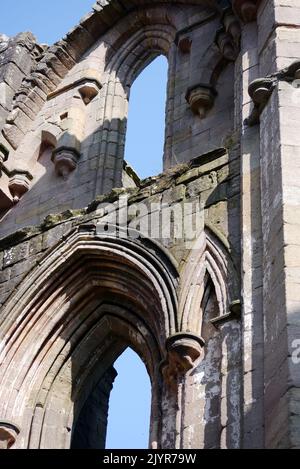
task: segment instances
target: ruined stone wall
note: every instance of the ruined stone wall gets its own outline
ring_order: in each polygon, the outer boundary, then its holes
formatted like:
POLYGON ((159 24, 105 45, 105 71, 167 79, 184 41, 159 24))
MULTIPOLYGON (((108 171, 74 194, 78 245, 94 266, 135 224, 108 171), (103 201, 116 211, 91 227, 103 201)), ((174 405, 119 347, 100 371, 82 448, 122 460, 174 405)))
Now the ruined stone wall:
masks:
MULTIPOLYGON (((157 1, 100 2, 60 43, 45 49, 35 45, 32 36, 11 39, 0 55, 6 76, 17 49, 29 67, 15 84, 17 91, 0 114, 3 124, 0 140, 1 162, 0 187, 1 230, 0 249, 0 364, 0 438, 2 446, 20 448, 69 448, 76 424, 94 404, 94 389, 123 350, 129 345, 144 359, 152 384, 150 447, 155 448, 299 448, 299 368, 296 345, 299 339, 298 262, 298 122, 300 65, 299 8, 297 0, 157 1), (128 102, 133 81, 148 63, 161 53, 168 57, 169 69, 164 158, 164 173, 141 181, 123 162, 128 102)), ((95 431, 90 430, 89 441, 95 441, 95 431)), ((11 86, 7 77, 0 86, 11 86)), ((102 410, 107 411, 107 395, 102 410)), ((101 435, 105 434, 105 417, 101 435)))
POLYGON ((275 0, 273 10, 266 1, 259 21, 260 75, 264 77, 275 73, 276 78, 272 95, 261 116, 260 127, 260 145, 262 180, 262 210, 263 244, 264 251, 263 264, 264 279, 263 304, 265 323, 265 378, 266 446, 284 448, 288 446, 298 448, 300 444, 299 388, 300 382, 299 364, 295 354, 295 346, 299 337, 299 302, 297 285, 299 281, 299 241, 298 220, 299 198, 299 167, 297 159, 299 152, 299 131, 298 114, 300 106, 298 84, 299 72, 300 30, 299 2, 293 1, 282 3, 275 0), (284 71, 276 75, 279 69, 284 71))
MULTIPOLYGON (((15 225, 22 226, 39 222, 52 211, 62 211, 69 208, 78 209, 88 205, 96 196, 122 185, 122 178, 128 102, 131 86, 135 78, 152 59, 161 53, 167 57, 169 65, 168 94, 166 106, 166 131, 164 161, 164 169, 186 161, 224 145, 230 140, 233 128, 233 58, 224 58, 222 51, 215 41, 217 29, 222 26, 217 9, 206 7, 205 2, 200 6, 185 5, 184 12, 178 4, 166 6, 152 4, 152 8, 129 9, 129 13, 120 20, 114 12, 116 27, 102 33, 90 46, 86 37, 80 39, 84 25, 79 27, 72 33, 80 43, 73 45, 69 39, 67 52, 66 45, 50 47, 27 79, 30 92, 25 96, 26 88, 15 101, 13 112, 3 129, 4 138, 3 143, 10 155, 5 166, 8 173, 20 172, 24 179, 21 191, 22 198, 14 208, 6 214, 3 229, 7 233, 14 231, 15 225), (75 63, 73 50, 76 46, 76 55, 85 47, 85 51, 75 63), (70 153, 62 155, 61 150, 68 148, 70 153), (57 156, 50 157, 55 147, 57 156), (64 54, 60 51, 59 47, 64 48, 64 54)), ((101 28, 101 21, 105 21, 105 14, 93 13, 93 28, 101 28)), ((15 187, 7 176, 6 184, 11 187, 12 195, 18 197, 15 187)))
MULTIPOLYGON (((160 176, 143 181, 139 188, 120 189, 99 197, 85 209, 49 216, 40 225, 23 229, 1 240, 2 255, 1 300, 3 314, 10 323, 11 314, 4 312, 14 290, 23 296, 21 284, 28 293, 27 279, 29 270, 32 274, 52 253, 61 257, 58 246, 65 238, 68 246, 74 233, 90 233, 83 236, 96 240, 125 239, 129 245, 144 242, 134 233, 142 233, 146 243, 151 238, 170 256, 179 304, 170 317, 170 331, 163 333, 165 326, 153 331, 160 346, 160 358, 155 361, 153 371, 149 370, 153 387, 152 431, 160 436, 152 437, 153 446, 169 448, 176 447, 239 447, 241 435, 241 341, 239 287, 239 224, 238 193, 239 169, 237 153, 233 148, 229 154, 224 148, 189 163, 177 166, 160 176), (188 363, 179 364, 169 354, 164 342, 169 336, 181 340, 181 330, 188 336, 205 337, 202 359, 186 379, 182 373, 188 363), (201 288, 206 283, 205 268, 209 263, 220 277, 210 284, 211 292, 208 296, 209 305, 195 303, 197 297, 201 301, 201 288), (211 260, 220 250, 220 258, 214 261, 222 263, 224 280, 211 260), (232 259, 227 250, 228 239, 232 239, 232 259), (116 225, 120 231, 128 228, 128 236, 117 234, 116 225), (174 432, 174 426, 178 419, 178 412, 182 413, 178 429, 174 432), (177 384, 186 390, 181 398, 177 391, 177 384), (164 396, 160 397, 156 387, 159 381, 164 396), (231 305, 236 303, 237 312, 228 313, 231 305), (162 422, 157 415, 163 415, 162 422)), ((76 257, 68 277, 68 283, 75 273, 79 274, 82 287, 78 292, 82 299, 68 305, 68 313, 64 306, 59 309, 65 315, 66 329, 69 321, 75 321, 76 303, 90 301, 102 287, 102 281, 93 280, 93 273, 106 271, 100 266, 94 271, 93 262, 86 259, 78 271, 76 257), (91 268, 90 279, 86 284, 82 269, 91 268)), ((28 442, 27 437, 31 422, 19 413, 19 403, 8 419, 17 420, 22 431, 16 445, 35 447, 34 438, 28 442)), ((80 337, 67 336, 61 331, 54 343, 62 341, 76 350, 84 346, 80 356, 88 360, 91 352, 80 337)), ((65 385, 56 421, 52 414, 51 423, 59 427, 61 406, 67 411, 70 405, 69 399, 77 379, 75 375, 65 385)), ((67 431, 73 424, 69 421, 62 426, 68 434, 58 440, 43 440, 40 447, 68 447, 70 435, 67 431)), ((30 334, 41 337, 34 345, 34 350, 43 347, 40 340, 46 345, 45 337, 53 335, 52 322, 43 327, 43 334, 32 327, 30 334)), ((32 403, 40 401, 38 384, 31 383, 32 396, 25 397, 22 405, 30 415, 32 403)), ((123 306, 133 294, 131 309, 138 309, 137 298, 127 282, 132 273, 124 276, 127 285, 120 298, 123 306)), ((156 306, 148 299, 144 305, 143 323, 149 314, 157 324, 156 306)), ((103 299, 118 305, 120 292, 108 285, 103 299)), ((47 420, 47 409, 53 392, 50 388, 38 410, 47 420)), ((51 283, 55 279, 64 291, 60 270, 51 272, 49 279, 39 274, 39 278, 51 283)), ((46 371, 58 358, 50 352, 46 363, 39 368, 40 380, 46 371)), ((47 307, 51 315, 53 305, 44 297, 36 302, 47 307)), ((81 306, 83 319, 95 305, 93 299, 90 307, 81 306)), ((49 284, 41 288, 47 296, 57 288, 49 284)), ((80 408, 79 401, 72 401, 73 414, 77 415, 80 408)), ((69 369, 73 370, 76 359, 73 353, 70 361, 69 369)), ((100 376, 105 369, 103 363, 95 376, 100 376)), ((32 363, 28 356, 35 352, 27 350, 26 363, 32 363)), ((125 349, 122 341, 116 349, 125 349)), ((7 417, 11 410, 2 408, 7 417)), ((70 293, 65 290, 64 298, 69 298, 70 293)), ((65 381, 58 374, 58 383, 65 381)), ((72 288, 76 288, 74 278, 71 282, 72 288)), ((139 273, 139 285, 144 275, 139 273)), ((148 245, 149 255, 154 248, 148 245)), ((29 368, 24 374, 31 376, 29 368)), ((95 387, 86 385, 92 392, 95 387)), ((25 312, 25 322, 30 318, 25 312)), ((116 336, 123 337, 119 330, 116 336)), ((22 400, 20 390, 18 401, 22 400)), ((120 270, 120 280, 124 277, 120 270)), ((141 351, 146 352, 146 344, 141 351)))
POLYGON ((19 91, 23 80, 29 75, 32 69, 36 64, 41 55, 44 51, 44 48, 39 46, 31 33, 19 33, 15 38, 10 38, 4 35, 0 35, 0 123, 1 129, 5 123, 5 120, 12 108, 14 99, 19 91))

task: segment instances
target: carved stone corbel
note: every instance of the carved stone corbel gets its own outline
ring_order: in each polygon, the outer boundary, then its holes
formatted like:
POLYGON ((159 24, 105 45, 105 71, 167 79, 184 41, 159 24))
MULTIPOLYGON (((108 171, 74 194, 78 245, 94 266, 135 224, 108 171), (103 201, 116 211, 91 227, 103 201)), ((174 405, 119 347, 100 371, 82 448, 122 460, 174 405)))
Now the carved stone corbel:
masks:
POLYGON ((99 91, 99 87, 94 83, 86 83, 86 84, 79 86, 78 90, 82 98, 83 102, 87 105, 98 95, 99 91))
POLYGON ((252 99, 254 104, 254 108, 250 116, 246 121, 246 125, 252 126, 258 124, 260 116, 268 101, 275 87, 276 83, 276 79, 266 77, 268 78, 263 78, 257 79, 252 82, 249 87, 249 94, 252 99))
POLYGON ((261 1, 262 0, 232 0, 232 6, 234 11, 237 15, 244 23, 248 23, 256 20, 258 8, 261 1))
POLYGON ((178 333, 168 338, 166 342, 167 356, 166 360, 161 365, 161 370, 166 383, 172 388, 176 386, 179 377, 185 375, 189 370, 193 369, 197 360, 201 355, 205 343, 204 339, 196 335, 187 332, 185 333, 178 333))
POLYGON ((229 313, 219 316, 211 320, 210 322, 217 328, 221 325, 230 321, 236 320, 240 320, 241 319, 242 311, 242 305, 241 300, 237 300, 233 302, 232 302, 229 307, 229 313))
POLYGON ((240 46, 241 28, 240 23, 237 17, 230 6, 223 11, 221 20, 223 25, 216 33, 215 42, 224 58, 229 61, 235 61, 238 56, 240 50, 240 46))
POLYGON ((295 61, 289 66, 285 74, 285 76, 294 80, 300 80, 300 61, 295 61))
POLYGON ((209 85, 199 84, 188 89, 186 95, 186 99, 192 110, 196 114, 203 120, 205 118, 209 110, 213 107, 215 99, 217 95, 216 91, 213 87, 209 85))
POLYGON ((79 79, 68 85, 60 87, 53 92, 48 94, 47 99, 48 101, 72 89, 77 89, 85 103, 85 104, 89 104, 89 102, 97 96, 102 87, 101 83, 97 79, 93 77, 86 77, 79 79))
POLYGON ((0 449, 9 449, 13 446, 20 431, 19 427, 12 423, 8 421, 0 420, 0 449))
POLYGON ((80 158, 80 152, 74 148, 68 147, 58 147, 53 151, 52 156, 52 160, 55 166, 56 173, 64 179, 67 180, 70 174, 76 169, 78 162, 80 158))
POLYGON ((261 78, 253 81, 249 86, 249 94, 253 101, 255 105, 265 105, 268 101, 272 93, 275 84, 274 79, 270 78, 261 78))
POLYGON ((236 44, 239 44, 241 35, 241 27, 239 22, 236 16, 231 8, 227 8, 224 12, 223 14, 222 21, 226 32, 231 35, 233 39, 236 44))
POLYGON ((29 190, 30 186, 30 182, 32 181, 33 177, 28 171, 16 169, 10 172, 10 179, 8 185, 11 194, 12 194, 14 204, 18 203, 22 196, 29 190))
POLYGON ((239 50, 238 49, 234 41, 232 36, 224 29, 221 29, 217 32, 216 37, 216 43, 223 57, 229 61, 235 61, 238 55, 239 50))

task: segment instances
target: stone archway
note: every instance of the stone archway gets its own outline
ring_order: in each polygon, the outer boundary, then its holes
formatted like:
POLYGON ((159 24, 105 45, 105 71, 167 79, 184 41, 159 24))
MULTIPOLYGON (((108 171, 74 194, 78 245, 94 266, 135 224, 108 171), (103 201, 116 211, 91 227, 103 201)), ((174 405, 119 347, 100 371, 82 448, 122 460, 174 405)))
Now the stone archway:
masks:
POLYGON ((16 448, 70 448, 72 428, 80 410, 93 387, 127 345, 131 346, 145 362, 152 384, 152 412, 150 438, 152 447, 175 447, 174 436, 176 432, 176 393, 170 398, 170 389, 162 381, 160 364, 166 356, 165 342, 178 332, 176 291, 177 275, 175 267, 164 251, 149 240, 130 241, 97 234, 95 225, 80 226, 56 246, 25 279, 3 310, 2 330, 6 339, 1 351, 1 413, 4 419, 19 426, 21 431, 16 448), (163 400, 168 399, 168 407, 163 408, 163 400))

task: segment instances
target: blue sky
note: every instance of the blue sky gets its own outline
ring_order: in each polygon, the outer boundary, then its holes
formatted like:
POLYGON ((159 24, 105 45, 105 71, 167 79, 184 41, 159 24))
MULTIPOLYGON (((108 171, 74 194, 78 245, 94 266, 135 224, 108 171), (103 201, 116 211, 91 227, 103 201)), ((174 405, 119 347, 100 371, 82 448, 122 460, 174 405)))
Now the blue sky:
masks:
MULTIPOLYGON (((167 70, 167 60, 160 57, 150 64, 136 80, 131 91, 125 158, 142 178, 159 173, 162 169, 167 70)), ((135 353, 128 349, 116 363, 116 368, 119 374, 112 393, 107 442, 107 447, 111 449, 120 448, 147 448, 149 432, 150 398, 150 384, 145 367, 135 353)), ((79 19, 90 10, 94 2, 90 0, 16 0, 12 1, 1 0, 0 32, 12 37, 21 31, 32 31, 40 43, 46 43, 51 44, 63 37, 65 33, 78 23, 79 19)))
POLYGON ((107 449, 118 449, 120 446, 119 441, 122 445, 122 449, 133 449, 132 445, 134 441, 134 449, 145 449, 148 447, 151 403, 151 389, 150 380, 145 367, 143 363, 137 355, 129 348, 121 356, 114 365, 118 372, 118 376, 110 398, 110 410, 106 445, 107 449))
POLYGON ((161 56, 149 65, 135 81, 132 87, 129 106, 129 112, 125 154, 125 158, 132 166, 136 171, 140 177, 147 177, 162 172, 162 165, 165 127, 164 123, 165 115, 166 90, 167 76, 167 60, 161 56))
POLYGON ((13 36, 20 32, 27 31, 32 31, 40 43, 44 43, 51 44, 62 38, 86 13, 92 10, 92 7, 95 2, 91 0, 17 0, 11 1, 5 0, 1 0, 0 32, 7 34, 9 36, 13 36))

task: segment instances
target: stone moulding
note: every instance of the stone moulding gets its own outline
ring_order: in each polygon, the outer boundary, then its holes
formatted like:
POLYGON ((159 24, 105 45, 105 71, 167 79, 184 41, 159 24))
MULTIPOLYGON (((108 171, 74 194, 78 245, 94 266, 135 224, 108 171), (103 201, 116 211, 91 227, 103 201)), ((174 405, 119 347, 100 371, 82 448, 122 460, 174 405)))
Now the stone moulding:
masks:
POLYGON ((193 311, 199 311, 200 306, 207 283, 209 279, 214 283, 218 305, 218 311, 219 317, 225 317, 229 310, 233 308, 234 299, 239 298, 240 292, 239 288, 240 282, 238 269, 238 265, 235 265, 233 255, 230 251, 229 245, 206 225, 202 236, 200 236, 195 245, 191 257, 186 260, 188 266, 182 271, 181 286, 181 291, 179 299, 179 313, 181 318, 180 327, 183 330, 192 330, 201 336, 202 330, 202 318, 201 314, 195 315, 193 311))
POLYGON ((212 86, 204 84, 199 84, 189 88, 186 94, 186 99, 192 110, 194 114, 198 115, 202 119, 204 119, 209 111, 213 107, 217 93, 217 92, 212 86))
POLYGON ((265 105, 269 99, 271 95, 275 85, 275 83, 274 79, 270 78, 261 78, 254 80, 249 86, 249 94, 253 101, 255 105, 265 105))
POLYGON ((220 316, 212 319, 211 320, 210 322, 217 328, 223 324, 233 320, 239 320, 241 319, 242 309, 242 305, 240 300, 235 300, 237 301, 232 302, 229 308, 229 313, 220 316))
POLYGON ((0 420, 0 449, 10 449, 14 444, 18 435, 20 432, 20 430, 18 426, 8 421, 2 420, 0 420))
MULTIPOLYGON (((24 375, 24 380, 18 394, 18 404, 13 411, 12 405, 5 416, 12 421, 18 416, 24 437, 31 434, 30 441, 21 440, 19 447, 40 448, 62 448, 59 429, 72 428, 74 413, 73 386, 78 380, 89 379, 94 368, 94 362, 91 357, 97 356, 97 360, 115 360, 116 355, 105 353, 113 351, 112 345, 121 339, 133 346, 144 360, 153 383, 158 382, 158 365, 165 354, 165 340, 177 330, 176 317, 178 274, 169 255, 149 239, 132 240, 120 239, 103 234, 71 229, 66 233, 56 249, 49 249, 21 283, 2 311, 1 319, 2 329, 11 339, 5 344, 2 381, 1 392, 10 392, 14 384, 10 378, 12 372, 18 378, 24 375), (71 342, 75 354, 67 353, 61 362, 61 339, 58 335, 51 345, 52 360, 48 359, 49 344, 44 341, 44 334, 55 333, 57 322, 62 312, 66 321, 70 319, 71 308, 68 292, 77 292, 81 298, 78 304, 79 309, 89 294, 81 286, 83 281, 90 292, 96 292, 105 285, 109 294, 107 299, 93 315, 90 308, 85 309, 86 321, 80 324, 89 341, 90 353, 81 353, 82 337, 76 333, 78 322, 77 308, 72 317, 72 327, 68 329, 69 335, 64 338, 66 350, 71 342), (23 355, 34 338, 40 343, 44 361, 40 364, 35 358, 35 352, 26 359, 25 369, 20 361, 11 362, 9 352, 19 341, 24 347, 19 353, 23 355), (53 399, 66 376, 63 372, 79 357, 81 362, 71 381, 68 377, 69 397, 64 404, 64 412, 57 408, 53 399), (59 300, 60 306, 50 300, 52 288, 64 290, 59 300), (34 316, 37 320, 29 331, 28 344, 23 343, 23 328, 29 326, 34 316), (63 374, 56 380, 49 380, 52 368, 57 366, 63 374), (45 305, 54 318, 45 326, 43 310, 45 305), (40 435, 49 430, 54 440, 41 440, 40 435), (39 297, 41 309, 37 316, 32 307, 39 297), (38 373, 33 382, 29 376, 38 363, 38 373), (53 427, 49 424, 56 407, 58 412, 53 427), (16 327, 16 318, 20 318, 17 322, 16 335, 12 341, 12 332, 16 327), (40 391, 40 381, 45 391, 41 397, 40 391), (81 372, 87 368, 88 372, 84 379, 81 372), (77 273, 74 278, 72 274, 74 267, 77 273), (45 290, 41 286, 50 283, 45 290), (22 412, 21 408, 32 413, 22 412)), ((66 448, 69 447, 69 439, 71 435, 67 433, 66 448)), ((155 403, 156 390, 153 398, 155 403)))

